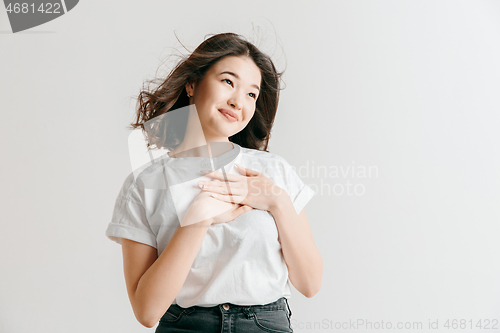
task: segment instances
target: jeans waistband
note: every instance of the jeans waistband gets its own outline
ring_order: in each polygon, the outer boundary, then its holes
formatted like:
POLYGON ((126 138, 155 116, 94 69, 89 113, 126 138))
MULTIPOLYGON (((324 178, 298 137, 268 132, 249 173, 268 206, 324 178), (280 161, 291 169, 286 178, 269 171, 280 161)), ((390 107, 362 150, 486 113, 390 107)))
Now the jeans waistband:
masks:
POLYGON ((183 308, 174 303, 172 306, 186 313, 190 313, 194 311, 216 312, 231 313, 238 313, 242 312, 246 313, 250 311, 253 312, 267 311, 278 310, 288 310, 289 315, 291 316, 291 311, 286 298, 282 297, 277 300, 273 302, 267 304, 261 305, 239 305, 231 303, 224 303, 214 306, 210 307, 196 306, 197 305, 186 308, 183 308))

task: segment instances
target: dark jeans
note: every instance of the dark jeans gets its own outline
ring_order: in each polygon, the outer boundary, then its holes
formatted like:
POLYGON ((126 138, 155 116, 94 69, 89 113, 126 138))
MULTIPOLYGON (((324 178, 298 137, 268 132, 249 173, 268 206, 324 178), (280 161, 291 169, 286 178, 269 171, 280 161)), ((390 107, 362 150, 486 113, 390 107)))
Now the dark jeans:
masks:
POLYGON ((186 308, 181 307, 176 304, 172 304, 160 320, 155 333, 193 332, 214 333, 262 332, 277 333, 289 333, 293 332, 290 322, 291 311, 285 296, 276 301, 268 304, 262 305, 241 306, 230 303, 225 303, 210 307, 193 306, 186 308))

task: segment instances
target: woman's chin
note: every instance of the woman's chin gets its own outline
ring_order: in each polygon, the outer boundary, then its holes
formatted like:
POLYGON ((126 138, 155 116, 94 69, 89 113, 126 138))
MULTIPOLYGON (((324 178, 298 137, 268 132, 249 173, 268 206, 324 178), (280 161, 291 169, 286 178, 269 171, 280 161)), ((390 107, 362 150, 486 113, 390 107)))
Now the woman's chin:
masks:
POLYGON ((236 126, 230 128, 228 128, 232 126, 221 126, 215 131, 221 135, 219 136, 230 137, 234 135, 240 131, 235 131, 236 126))

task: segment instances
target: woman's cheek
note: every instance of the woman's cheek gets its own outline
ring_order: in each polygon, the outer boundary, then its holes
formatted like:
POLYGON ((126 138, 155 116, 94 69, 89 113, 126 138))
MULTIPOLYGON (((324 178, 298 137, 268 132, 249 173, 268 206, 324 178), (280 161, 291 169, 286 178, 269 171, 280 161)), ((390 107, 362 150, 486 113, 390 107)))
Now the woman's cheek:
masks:
POLYGON ((255 110, 251 111, 253 112, 248 112, 245 116, 246 120, 245 118, 245 121, 247 124, 252 118, 254 116, 255 110))

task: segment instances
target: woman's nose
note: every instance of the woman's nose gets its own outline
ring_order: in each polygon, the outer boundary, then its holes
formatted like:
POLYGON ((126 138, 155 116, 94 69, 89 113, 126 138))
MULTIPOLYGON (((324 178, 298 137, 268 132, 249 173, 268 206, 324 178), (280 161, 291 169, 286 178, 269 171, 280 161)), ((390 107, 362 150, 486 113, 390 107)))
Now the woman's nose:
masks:
POLYGON ((242 105, 241 101, 241 97, 237 94, 233 94, 228 102, 228 103, 236 109, 239 110, 241 109, 241 105, 242 105))

